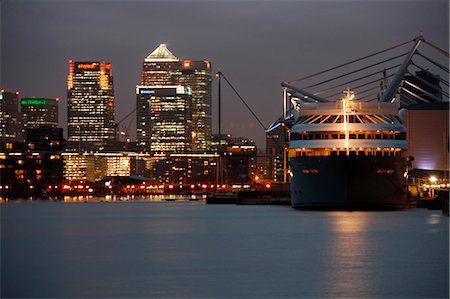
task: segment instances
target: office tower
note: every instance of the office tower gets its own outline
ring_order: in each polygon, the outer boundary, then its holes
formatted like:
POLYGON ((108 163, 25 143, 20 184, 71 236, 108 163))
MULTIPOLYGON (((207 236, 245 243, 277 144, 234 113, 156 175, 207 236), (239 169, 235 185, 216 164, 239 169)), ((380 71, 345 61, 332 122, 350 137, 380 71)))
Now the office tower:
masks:
POLYGON ((21 128, 19 108, 18 100, 19 92, 9 92, 2 89, 0 92, 0 137, 1 143, 14 142, 19 142, 21 137, 21 128))
POLYGON ((143 146, 152 152, 157 153, 191 151, 192 147, 191 122, 192 122, 191 93, 189 89, 182 86, 136 86, 137 102, 137 133, 138 145, 143 146))
POLYGON ((212 121, 211 117, 212 113, 211 106, 212 99, 211 84, 211 65, 210 61, 204 60, 200 61, 186 60, 181 60, 172 71, 173 76, 176 84, 180 84, 190 88, 192 93, 192 124, 193 150, 205 150, 210 149, 211 144, 212 126, 212 121))
POLYGON ((42 126, 58 127, 58 103, 59 99, 45 98, 22 98, 20 102, 21 103, 22 121, 23 128, 26 133, 26 129, 36 128, 42 126))
POLYGON ((192 110, 192 129, 190 133, 192 136, 192 150, 206 150, 210 148, 211 126, 211 64, 209 60, 180 60, 169 50, 165 44, 162 44, 144 59, 141 81, 141 86, 156 86, 179 85, 189 88, 191 92, 192 110))
POLYGON ((172 85, 173 81, 172 76, 172 70, 178 65, 179 59, 175 55, 170 52, 165 44, 161 44, 161 45, 145 58, 143 65, 143 71, 141 77, 141 86, 153 86, 172 85))
POLYGON ((82 149, 92 148, 94 149, 105 146, 109 141, 114 141, 115 137, 114 106, 114 97, 113 78, 111 64, 105 61, 74 61, 70 60, 69 65, 70 69, 68 77, 68 141, 72 143, 72 146, 82 149))

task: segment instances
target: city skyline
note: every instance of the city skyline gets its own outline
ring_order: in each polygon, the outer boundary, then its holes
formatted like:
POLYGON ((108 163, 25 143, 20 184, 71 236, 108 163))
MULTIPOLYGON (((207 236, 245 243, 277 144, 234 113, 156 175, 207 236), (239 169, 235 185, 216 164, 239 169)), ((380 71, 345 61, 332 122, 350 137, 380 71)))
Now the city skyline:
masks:
MULTIPOLYGON (((166 43, 176 56, 199 60, 208 59, 213 63, 213 75, 220 67, 267 127, 282 114, 280 82, 294 79, 413 38, 421 33, 430 41, 448 51, 448 1, 430 1, 323 1, 319 2, 295 1, 276 3, 255 1, 235 2, 171 1, 167 2, 77 1, 66 3, 56 3, 52 1, 2 1, 2 44, 1 87, 7 90, 19 90, 21 97, 60 97, 60 126, 67 130, 67 100, 65 92, 68 60, 109 61, 114 67, 116 114, 116 122, 130 112, 135 102, 135 85, 139 80, 142 69, 142 61, 159 43, 166 43)), ((258 148, 263 148, 265 141, 264 131, 227 86, 223 85, 222 106, 222 131, 256 140, 258 148)), ((217 132, 217 87, 216 80, 213 84, 213 133, 217 132)), ((130 116, 130 128, 135 128, 135 117, 130 116)), ((135 139, 135 130, 131 129, 131 137, 135 139)))

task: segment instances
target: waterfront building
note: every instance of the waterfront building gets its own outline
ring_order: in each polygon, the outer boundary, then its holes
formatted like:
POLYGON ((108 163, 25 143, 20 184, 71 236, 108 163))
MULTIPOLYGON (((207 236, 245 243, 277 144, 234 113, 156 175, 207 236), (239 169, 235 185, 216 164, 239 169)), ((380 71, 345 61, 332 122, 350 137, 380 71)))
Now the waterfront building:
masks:
MULTIPOLYGON (((212 100, 211 91, 211 62, 207 60, 181 60, 170 51, 165 44, 161 44, 149 55, 144 60, 140 86, 167 86, 180 85, 191 90, 192 123, 190 133, 192 137, 192 150, 206 150, 210 148, 211 125, 211 104, 212 100)), ((148 143, 144 139, 140 139, 141 133, 150 130, 148 122, 144 122, 142 118, 146 116, 141 113, 137 116, 138 132, 138 144, 145 145, 148 143)))
POLYGON ((49 195, 59 193, 63 178, 63 163, 61 155, 64 142, 62 129, 46 126, 37 128, 32 128, 27 130, 27 143, 16 143, 0 153, 0 195, 7 197, 17 197, 40 196, 49 195))
POLYGON ((14 142, 20 142, 21 136, 21 129, 19 106, 18 100, 19 92, 15 92, 5 91, 3 88, 0 92, 0 137, 2 145, 7 143, 14 142))
POLYGON ((121 176, 125 177, 133 175, 135 171, 134 165, 136 160, 135 154, 118 151, 116 152, 102 152, 82 153, 66 152, 62 155, 64 162, 64 179, 67 181, 83 181, 94 182, 99 181, 107 177, 112 177, 121 176))
POLYGON ((104 61, 75 61, 69 60, 69 66, 70 68, 67 82, 68 88, 68 140, 70 145, 79 149, 83 149, 104 147, 107 143, 115 140, 114 103, 114 94, 113 79, 111 63, 104 61))
POLYGON ((271 178, 275 181, 282 182, 286 182, 287 179, 285 169, 287 166, 287 151, 289 147, 288 131, 286 127, 280 124, 278 124, 273 130, 266 132, 266 154, 270 157, 269 168, 270 169, 269 176, 271 178))
POLYGON ((428 170, 439 170, 448 172, 449 168, 449 102, 439 102, 437 103, 424 103, 408 106, 404 112, 404 119, 407 130, 407 138, 408 144, 407 155, 414 157, 413 165, 415 169, 428 170))
POLYGON ((175 184, 184 185, 182 186, 190 185, 189 188, 194 189, 198 189, 199 185, 207 185, 209 188, 211 184, 218 185, 218 166, 220 155, 213 153, 196 153, 192 152, 188 153, 174 153, 162 155, 156 155, 150 158, 146 158, 147 162, 147 168, 144 176, 161 183, 175 184))
POLYGON ((148 150, 154 153, 183 152, 192 150, 192 138, 191 131, 192 121, 191 94, 190 89, 183 86, 169 86, 136 86, 137 104, 137 133, 138 145, 143 146, 148 150))
POLYGON ((212 150, 221 156, 220 163, 219 184, 238 185, 255 183, 257 174, 257 164, 256 157, 257 149, 255 143, 251 140, 241 137, 233 137, 230 135, 213 135, 212 142, 212 150))
POLYGON ((412 165, 415 169, 411 176, 426 174, 429 172, 439 171, 447 175, 440 175, 441 178, 446 177, 448 180, 449 162, 449 125, 448 121, 449 117, 449 102, 442 102, 443 94, 439 76, 435 75, 428 71, 418 71, 413 74, 405 74, 402 90, 400 94, 400 98, 404 108, 399 112, 407 129, 407 138, 408 144, 407 155, 414 158, 412 165))
POLYGON ((23 130, 26 135, 26 130, 32 128, 36 128, 40 126, 45 126, 58 127, 58 106, 59 98, 54 99, 52 98, 22 98, 20 102, 21 104, 22 122, 23 130))

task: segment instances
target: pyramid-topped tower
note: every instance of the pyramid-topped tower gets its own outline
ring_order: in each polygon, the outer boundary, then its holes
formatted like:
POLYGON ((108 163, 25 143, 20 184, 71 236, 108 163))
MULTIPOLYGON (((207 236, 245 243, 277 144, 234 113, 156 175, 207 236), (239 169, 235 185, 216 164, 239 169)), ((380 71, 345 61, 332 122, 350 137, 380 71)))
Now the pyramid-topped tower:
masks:
MULTIPOLYGON (((155 95, 152 90, 155 92, 163 87, 174 87, 183 88, 189 91, 189 109, 190 116, 186 118, 186 122, 192 122, 192 125, 187 123, 185 127, 191 128, 190 131, 192 143, 191 149, 204 151, 210 149, 210 140, 212 132, 211 127, 211 62, 208 60, 181 60, 172 53, 168 48, 166 44, 161 44, 144 59, 140 85, 137 89, 137 137, 138 145, 147 150, 154 148, 155 134, 153 130, 155 127, 155 117, 152 116, 152 110, 160 104, 151 105, 152 101, 161 101, 164 99, 155 99, 155 95), (149 93, 144 96, 141 94, 142 90, 149 93)), ((173 121, 168 118, 173 117, 173 113, 169 111, 172 107, 168 107, 164 112, 167 118, 167 124, 173 121)), ((159 136, 160 140, 175 137, 173 136, 159 136)), ((160 120, 159 123, 165 122, 166 120, 160 120)))
POLYGON ((170 62, 174 62, 180 60, 168 49, 166 44, 160 44, 152 53, 148 55, 145 59, 146 62, 160 62, 165 61, 170 62))

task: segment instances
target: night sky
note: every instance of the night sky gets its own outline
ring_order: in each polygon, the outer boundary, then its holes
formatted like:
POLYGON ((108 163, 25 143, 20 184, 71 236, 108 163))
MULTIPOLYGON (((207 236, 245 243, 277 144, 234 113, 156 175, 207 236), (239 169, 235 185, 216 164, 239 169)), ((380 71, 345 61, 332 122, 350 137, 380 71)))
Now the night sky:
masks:
MULTIPOLYGON (((215 73, 219 67, 267 127, 282 114, 281 90, 280 83, 301 77, 412 39, 422 32, 426 39, 448 51, 449 37, 449 4, 448 0, 396 1, 226 1, 73 1, 1 0, 1 87, 7 90, 19 90, 22 97, 61 97, 60 124, 66 133, 66 80, 69 68, 67 60, 105 60, 112 63, 116 100, 116 120, 120 119, 135 108, 135 87, 138 83, 144 58, 161 43, 167 43, 170 50, 180 59, 210 59, 215 73)), ((224 82, 223 87, 223 118, 222 131, 256 140, 258 147, 265 147, 265 132, 224 82)), ((217 87, 213 83, 213 131, 217 129, 217 87)), ((131 136, 135 138, 135 114, 122 124, 130 127, 131 136)))

